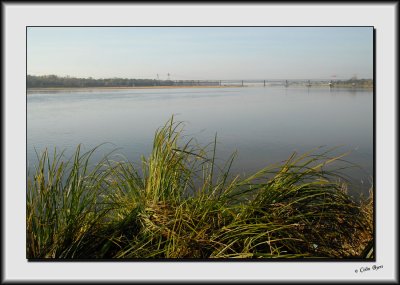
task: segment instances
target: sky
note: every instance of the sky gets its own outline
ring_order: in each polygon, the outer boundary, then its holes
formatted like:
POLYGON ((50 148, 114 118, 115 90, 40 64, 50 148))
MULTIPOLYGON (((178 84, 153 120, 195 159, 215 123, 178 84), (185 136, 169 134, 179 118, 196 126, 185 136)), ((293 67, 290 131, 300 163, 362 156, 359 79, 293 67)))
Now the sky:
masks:
POLYGON ((138 78, 165 79, 169 78, 173 80, 194 80, 298 79, 347 79, 355 76, 359 78, 373 78, 373 27, 368 27, 27 27, 27 74, 32 75, 45 75, 54 74, 60 76, 104 78, 120 77, 125 78, 138 78))

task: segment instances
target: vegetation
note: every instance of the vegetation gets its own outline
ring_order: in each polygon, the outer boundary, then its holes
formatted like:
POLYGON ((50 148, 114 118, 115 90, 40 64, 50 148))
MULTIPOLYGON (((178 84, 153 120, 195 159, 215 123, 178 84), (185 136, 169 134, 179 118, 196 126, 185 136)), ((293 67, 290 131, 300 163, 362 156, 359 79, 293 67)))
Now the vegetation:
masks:
POLYGON ((171 86, 180 85, 178 86, 186 85, 190 86, 199 85, 219 85, 219 81, 195 81, 191 80, 181 81, 146 79, 136 79, 118 78, 96 79, 90 78, 61 77, 54 75, 35 76, 31 75, 27 75, 27 88, 73 88, 96 87, 126 87, 163 86, 171 86))
POLYGON ((347 80, 341 80, 333 81, 332 83, 332 87, 349 87, 368 88, 373 88, 373 80, 371 79, 357 79, 357 77, 353 77, 347 80))
POLYGON ((47 150, 38 157, 39 163, 32 178, 28 178, 26 227, 27 237, 26 251, 28 259, 57 258, 130 258, 134 259, 157 258, 311 258, 362 258, 371 257, 373 253, 373 218, 372 196, 361 201, 355 200, 346 193, 346 184, 335 171, 327 171, 326 166, 342 158, 330 158, 327 152, 315 154, 317 150, 301 155, 294 154, 281 164, 269 166, 247 177, 234 176, 229 172, 235 156, 234 154, 222 168, 215 163, 216 151, 215 142, 207 146, 200 146, 193 140, 182 139, 183 124, 172 120, 156 131, 152 152, 148 158, 143 158, 140 167, 130 162, 118 162, 105 158, 94 166, 90 164, 90 158, 95 149, 82 154, 79 146, 70 161, 62 161, 63 154, 55 153, 51 156, 47 150))
MULTIPOLYGON (((118 78, 100 79, 86 78, 64 77, 60 77, 55 75, 51 75, 37 76, 27 75, 27 88, 32 88, 63 87, 67 88, 70 87, 120 87, 143 86, 153 86, 157 84, 157 81, 153 79, 130 79, 118 78)), ((168 84, 168 82, 163 82, 164 84, 168 84)), ((172 85, 172 83, 169 84, 172 85)))
MULTIPOLYGON (((62 77, 54 75, 35 76, 31 75, 27 75, 27 88, 75 88, 98 87, 139 87, 162 86, 220 86, 220 81, 180 80, 182 81, 170 80, 142 79, 113 78, 99 79, 88 78, 62 77)), ((364 88, 373 88, 373 79, 358 79, 354 77, 348 80, 337 80, 329 82, 331 87, 340 87, 349 88, 353 87, 364 88)), ((329 83, 326 81, 313 81, 309 83, 312 86, 325 86, 329 83)), ((291 81, 289 86, 304 86, 305 82, 301 81, 291 81)), ((224 86, 241 86, 241 85, 229 83, 229 81, 225 81, 224 86)))

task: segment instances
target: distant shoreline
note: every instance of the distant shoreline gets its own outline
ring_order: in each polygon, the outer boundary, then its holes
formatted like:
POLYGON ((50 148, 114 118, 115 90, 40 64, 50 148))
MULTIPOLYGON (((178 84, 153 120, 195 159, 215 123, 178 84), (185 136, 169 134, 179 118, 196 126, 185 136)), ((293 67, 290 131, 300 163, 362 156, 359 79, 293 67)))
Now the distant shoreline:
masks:
POLYGON ((191 89, 196 88, 240 88, 244 86, 236 85, 227 85, 215 86, 209 85, 211 86, 133 86, 125 87, 127 86, 115 87, 102 87, 104 86, 98 87, 55 87, 27 88, 27 91, 50 91, 69 90, 73 91, 86 90, 84 91, 91 90, 102 90, 125 89, 129 90, 130 89, 175 89, 180 88, 178 89, 189 88, 191 89))
MULTIPOLYGON (((27 88, 28 92, 53 91, 85 91, 98 90, 96 91, 103 90, 124 90, 147 89, 186 89, 209 88, 232 88, 255 87, 261 87, 259 86, 237 85, 205 86, 197 86, 192 86, 134 86, 125 87, 127 86, 115 87, 117 86, 111 87, 106 87, 102 86, 96 87, 43 87, 39 88, 37 87, 31 88, 27 88)), ((333 86, 332 89, 343 89, 341 88, 347 89, 351 88, 360 89, 373 89, 373 87, 367 86, 355 86, 357 87, 349 86, 333 86)), ((310 88, 320 88, 325 87, 330 88, 326 85, 314 85, 310 87, 299 85, 294 85, 290 88, 296 87, 295 88, 299 87, 310 88)), ((273 86, 264 86, 268 88, 273 86)))

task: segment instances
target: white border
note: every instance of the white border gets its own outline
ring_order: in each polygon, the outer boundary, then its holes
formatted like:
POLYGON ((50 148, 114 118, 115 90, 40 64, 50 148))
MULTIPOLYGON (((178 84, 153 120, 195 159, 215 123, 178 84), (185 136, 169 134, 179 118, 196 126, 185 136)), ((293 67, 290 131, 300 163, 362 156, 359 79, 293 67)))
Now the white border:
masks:
POLYGON ((5 107, 5 186, 3 190, 5 217, 4 224, 3 281, 22 281, 57 280, 61 281, 84 280, 90 281, 169 280, 219 280, 246 281, 279 280, 294 281, 307 280, 352 281, 367 280, 394 281, 397 275, 395 271, 397 259, 395 255, 397 253, 395 213, 397 208, 395 204, 395 127, 395 30, 395 4, 387 5, 369 4, 355 5, 279 5, 275 4, 255 5, 117 5, 100 5, 44 4, 36 5, 3 3, 5 15, 4 23, 5 49, 5 107), (92 25, 114 25, 140 26, 147 25, 186 26, 190 25, 225 26, 278 26, 323 25, 332 26, 376 26, 376 93, 377 169, 376 186, 378 190, 376 202, 377 216, 377 263, 345 262, 326 263, 308 262, 267 262, 263 263, 247 262, 201 262, 180 263, 176 262, 148 263, 124 262, 67 263, 57 262, 27 262, 25 258, 25 117, 25 27, 34 25, 92 25), (385 266, 381 270, 355 274, 355 269, 373 264, 385 266))

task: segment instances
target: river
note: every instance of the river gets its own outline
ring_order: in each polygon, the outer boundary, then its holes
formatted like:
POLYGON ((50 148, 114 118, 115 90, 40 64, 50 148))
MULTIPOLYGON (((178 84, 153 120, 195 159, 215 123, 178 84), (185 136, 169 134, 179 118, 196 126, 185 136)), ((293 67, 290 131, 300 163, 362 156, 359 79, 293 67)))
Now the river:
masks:
POLYGON ((27 91, 27 160, 28 170, 31 174, 37 161, 35 150, 39 153, 46 148, 64 150, 66 158, 70 156, 78 144, 82 144, 84 149, 88 150, 103 143, 93 158, 94 162, 112 150, 130 160, 139 161, 141 155, 146 155, 150 152, 155 130, 166 122, 174 114, 176 120, 185 122, 185 136, 195 137, 200 144, 212 143, 217 133, 217 163, 222 164, 232 152, 237 150, 238 154, 232 169, 232 173, 251 173, 267 165, 287 159, 294 151, 302 153, 320 146, 326 146, 318 152, 340 146, 333 154, 351 152, 345 159, 362 167, 344 170, 351 178, 353 191, 366 193, 372 184, 374 143, 373 136, 373 91, 368 89, 315 87, 259 87, 213 88, 126 89, 108 89, 40 91, 27 91))

